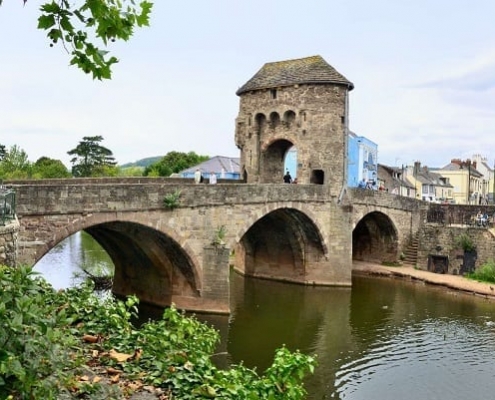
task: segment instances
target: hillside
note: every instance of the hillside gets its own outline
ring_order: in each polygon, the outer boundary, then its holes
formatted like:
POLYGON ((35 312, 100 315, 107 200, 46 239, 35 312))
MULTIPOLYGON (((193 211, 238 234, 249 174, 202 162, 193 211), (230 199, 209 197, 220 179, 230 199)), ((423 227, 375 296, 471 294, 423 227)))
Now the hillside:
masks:
POLYGON ((134 162, 132 162, 120 165, 121 168, 138 167, 142 167, 144 168, 158 161, 164 157, 165 156, 156 156, 154 157, 150 157, 141 159, 134 162))

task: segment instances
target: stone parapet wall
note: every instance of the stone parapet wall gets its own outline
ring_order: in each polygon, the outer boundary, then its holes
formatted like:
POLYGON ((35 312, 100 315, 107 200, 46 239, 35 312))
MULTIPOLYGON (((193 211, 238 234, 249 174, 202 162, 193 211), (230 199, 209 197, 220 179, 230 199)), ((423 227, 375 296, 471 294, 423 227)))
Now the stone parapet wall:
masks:
POLYGON ((17 256, 18 237, 20 226, 18 221, 15 219, 6 222, 6 225, 0 225, 0 265, 6 265, 12 267, 16 266, 17 256))
POLYGON ((84 185, 73 184, 71 179, 63 185, 57 184, 50 185, 46 184, 31 186, 20 185, 15 187, 17 198, 17 212, 19 216, 40 214, 44 215, 126 211, 164 210, 163 200, 166 196, 180 191, 179 207, 198 207, 237 204, 264 204, 272 202, 296 201, 323 202, 331 201, 326 187, 320 185, 250 184, 185 185, 171 184, 163 185, 131 184, 109 184, 105 183, 84 185))

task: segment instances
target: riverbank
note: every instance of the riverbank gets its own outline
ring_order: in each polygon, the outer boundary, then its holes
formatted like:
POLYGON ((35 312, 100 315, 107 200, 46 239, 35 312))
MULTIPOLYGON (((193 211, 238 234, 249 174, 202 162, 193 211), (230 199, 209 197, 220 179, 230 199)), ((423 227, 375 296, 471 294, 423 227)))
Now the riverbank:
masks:
POLYGON ((386 276, 404 279, 421 281, 433 285, 442 286, 450 290, 454 290, 495 300, 495 284, 480 282, 458 275, 443 274, 439 274, 422 270, 416 269, 410 266, 399 266, 397 267, 385 266, 368 262, 353 261, 353 274, 377 276, 386 276))

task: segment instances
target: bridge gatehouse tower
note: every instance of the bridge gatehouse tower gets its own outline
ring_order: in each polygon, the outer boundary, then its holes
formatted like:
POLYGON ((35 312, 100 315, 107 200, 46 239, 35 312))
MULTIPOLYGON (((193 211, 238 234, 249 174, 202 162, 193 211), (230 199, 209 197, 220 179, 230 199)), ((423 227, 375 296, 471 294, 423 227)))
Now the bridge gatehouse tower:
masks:
POLYGON ((239 112, 236 121, 235 141, 241 152, 241 172, 247 183, 281 183, 284 172, 284 160, 287 153, 294 145, 297 150, 297 170, 296 174, 299 183, 307 184, 312 183, 328 185, 332 194, 338 194, 346 181, 346 164, 348 121, 348 94, 354 85, 318 55, 312 57, 267 63, 247 82, 236 93, 240 98, 239 112))

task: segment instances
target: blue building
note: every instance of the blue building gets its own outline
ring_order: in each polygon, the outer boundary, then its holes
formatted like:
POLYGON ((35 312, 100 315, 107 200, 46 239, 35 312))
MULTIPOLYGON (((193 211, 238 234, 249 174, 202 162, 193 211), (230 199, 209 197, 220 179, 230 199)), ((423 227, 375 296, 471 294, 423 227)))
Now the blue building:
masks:
POLYGON ((372 184, 377 182, 377 158, 378 148, 377 144, 362 136, 357 136, 354 132, 349 132, 348 139, 348 178, 347 183, 348 187, 357 187, 360 181, 364 180, 372 184))

